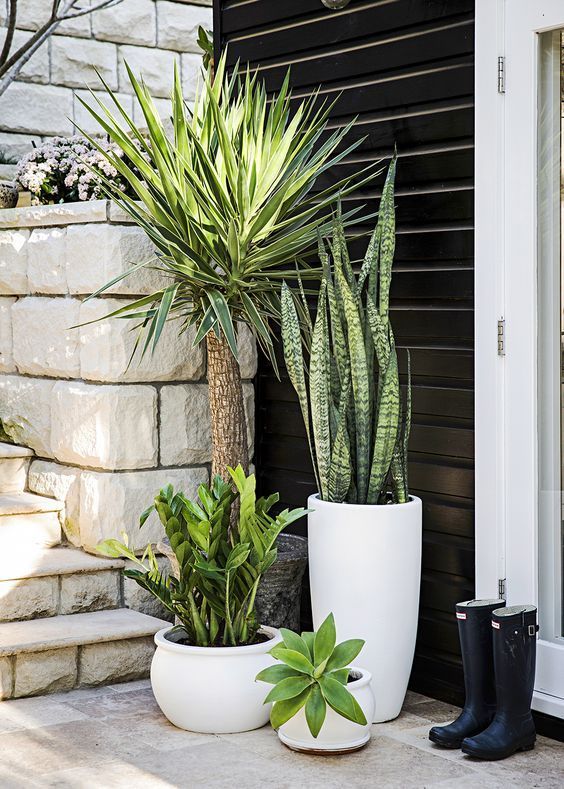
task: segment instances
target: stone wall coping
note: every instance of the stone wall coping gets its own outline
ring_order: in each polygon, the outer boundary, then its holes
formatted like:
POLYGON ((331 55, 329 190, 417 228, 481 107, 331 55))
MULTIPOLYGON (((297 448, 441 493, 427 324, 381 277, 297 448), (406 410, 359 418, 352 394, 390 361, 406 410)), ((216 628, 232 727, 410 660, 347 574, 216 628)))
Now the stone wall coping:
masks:
POLYGON ((0 229, 6 229, 32 227, 64 226, 74 224, 99 223, 106 222, 124 224, 131 224, 132 220, 126 212, 110 200, 103 199, 88 201, 57 204, 20 207, 0 210, 0 229))

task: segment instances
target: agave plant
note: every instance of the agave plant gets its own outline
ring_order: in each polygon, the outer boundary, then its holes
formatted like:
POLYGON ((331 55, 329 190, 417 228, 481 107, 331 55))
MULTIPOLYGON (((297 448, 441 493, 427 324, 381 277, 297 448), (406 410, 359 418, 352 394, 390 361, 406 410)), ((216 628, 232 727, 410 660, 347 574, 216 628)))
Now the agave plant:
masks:
POLYGON ((329 251, 320 240, 320 255, 323 271, 314 325, 305 331, 306 349, 309 353, 309 380, 307 384, 299 319, 293 295, 284 283, 282 292, 282 332, 285 361, 289 376, 298 396, 309 442, 320 496, 325 501, 366 504, 407 502, 409 497, 407 455, 411 418, 411 389, 409 354, 406 404, 402 406, 397 355, 389 313, 389 298, 395 242, 394 186, 396 162, 395 155, 389 167, 380 203, 377 225, 370 240, 360 272, 356 275, 350 263, 342 218, 336 219, 329 251))
POLYGON ((304 708, 308 727, 313 737, 317 737, 323 725, 328 705, 342 717, 364 726, 367 722, 363 711, 355 698, 346 688, 350 672, 348 666, 360 652, 365 642, 359 639, 351 639, 336 645, 336 632, 333 614, 329 614, 316 632, 302 632, 301 636, 287 629, 280 630, 284 642, 270 650, 270 654, 282 663, 267 668, 259 673, 255 679, 275 685, 265 699, 265 703, 274 702, 270 717, 273 728, 277 729, 304 708))
MULTIPOLYGON (((146 86, 127 70, 149 134, 142 134, 109 86, 104 83, 115 114, 93 93, 94 107, 82 103, 126 156, 121 158, 89 138, 129 185, 136 198, 130 197, 108 180, 104 184, 106 191, 151 238, 157 249, 157 260, 149 263, 164 275, 165 287, 106 316, 132 317, 145 337, 141 350, 156 349, 166 321, 176 318, 179 332, 195 326, 195 343, 206 341, 213 445, 212 473, 227 477, 226 466, 249 465, 236 332, 237 321, 246 323, 274 364, 273 325, 280 319, 280 283, 294 272, 295 263, 315 247, 318 230, 327 230, 329 208, 340 193, 345 194, 375 174, 376 164, 357 175, 313 195, 315 180, 349 153, 359 141, 346 148, 341 144, 351 124, 324 136, 330 107, 312 97, 291 108, 288 75, 277 97, 267 97, 265 85, 249 73, 240 74, 237 68, 227 75, 225 57, 221 58, 213 82, 207 73, 191 113, 183 100, 180 76, 175 69, 172 97, 172 135, 167 134, 146 86), (142 174, 139 178, 126 161, 130 161, 142 174)), ((301 278, 316 277, 316 270, 300 262, 301 278)), ((120 276, 92 295, 98 295, 116 282, 120 276)))
POLYGON ((141 515, 141 526, 153 510, 157 512, 178 562, 178 578, 160 571, 151 546, 147 546, 143 557, 139 558, 130 550, 126 542, 110 539, 99 544, 96 549, 106 556, 127 558, 141 569, 126 569, 124 573, 153 595, 172 614, 180 620, 180 628, 190 644, 199 646, 240 645, 253 642, 259 626, 255 613, 255 598, 261 578, 277 557, 276 539, 284 528, 305 514, 304 509, 284 510, 273 518, 268 512, 278 500, 278 494, 256 500, 254 475, 246 476, 242 466, 228 472, 236 488, 216 476, 211 487, 202 483, 198 489, 198 500, 192 501, 180 492, 175 493, 171 485, 162 489, 151 506, 141 515), (230 513, 237 498, 240 504, 237 529, 230 528, 230 513))

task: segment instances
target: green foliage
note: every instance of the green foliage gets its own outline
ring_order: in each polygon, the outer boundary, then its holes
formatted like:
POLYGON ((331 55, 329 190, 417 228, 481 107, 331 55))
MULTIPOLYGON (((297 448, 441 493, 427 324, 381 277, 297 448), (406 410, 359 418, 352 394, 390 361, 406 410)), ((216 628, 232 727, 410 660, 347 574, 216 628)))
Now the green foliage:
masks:
POLYGON ((313 327, 302 332, 295 299, 289 288, 283 283, 281 303, 284 356, 288 373, 299 399, 321 498, 327 501, 366 504, 407 502, 409 498, 407 467, 408 442, 411 422, 411 385, 409 351, 406 404, 402 404, 396 348, 389 315, 389 298, 395 242, 394 186, 396 161, 395 155, 389 167, 380 203, 377 225, 372 236, 359 274, 355 274, 349 259, 342 217, 337 216, 328 250, 320 236, 319 251, 323 272, 313 327), (304 344, 309 357, 309 389, 304 358, 304 344))
MULTIPOLYGON (((128 183, 136 199, 129 197, 108 180, 104 184, 107 194, 144 229, 157 248, 157 261, 150 263, 168 280, 168 286, 115 312, 111 316, 133 318, 146 338, 141 350, 156 347, 166 320, 178 319, 179 332, 194 324, 198 343, 211 331, 226 338, 236 357, 234 321, 247 322, 259 344, 274 362, 272 323, 280 319, 279 284, 294 274, 294 264, 315 247, 318 232, 330 228, 329 208, 335 200, 375 176, 377 165, 371 165, 357 175, 314 194, 311 190, 318 176, 338 164, 361 140, 346 148, 341 144, 352 123, 325 135, 330 107, 319 103, 317 94, 292 108, 288 75, 277 96, 268 97, 264 83, 248 71, 241 74, 236 66, 228 75, 225 58, 221 58, 212 83, 211 73, 203 74, 203 84, 191 112, 184 102, 179 71, 175 70, 172 97, 172 133, 168 135, 146 86, 127 69, 148 133, 142 134, 109 86, 104 83, 116 115, 92 92, 94 107, 82 102, 125 156, 118 156, 99 145, 100 152, 128 183), (140 170, 139 178, 127 160, 140 170)), ((319 275, 315 269, 300 261, 301 276, 307 279, 319 275)), ((102 288, 99 294, 132 271, 128 271, 102 288)))
POLYGON ((360 652, 365 642, 358 639, 351 639, 336 646, 336 634, 333 614, 329 614, 316 633, 304 632, 300 635, 282 628, 283 643, 273 648, 269 653, 282 663, 270 667, 260 672, 255 679, 274 685, 264 703, 274 702, 271 713, 271 723, 274 728, 279 728, 304 707, 308 727, 313 737, 317 737, 325 720, 327 704, 340 715, 360 725, 366 725, 367 721, 359 704, 346 687, 349 675, 348 666, 360 652))
POLYGON ((260 624, 256 621, 255 598, 260 579, 277 558, 276 539, 284 528, 305 514, 304 509, 284 510, 275 517, 269 516, 269 510, 278 500, 278 494, 256 500, 254 475, 247 476, 239 465, 236 469, 228 468, 235 488, 216 476, 211 487, 203 484, 199 486, 197 500, 190 500, 169 485, 161 490, 154 502, 141 516, 141 526, 153 510, 157 512, 178 562, 180 570, 178 578, 161 573, 150 545, 140 559, 128 548, 127 541, 107 540, 97 546, 98 551, 106 556, 130 558, 140 569, 128 569, 123 572, 159 600, 169 612, 178 618, 190 644, 199 646, 240 645, 253 642, 260 624), (230 513, 236 499, 240 508, 238 528, 230 529, 230 513))
POLYGON ((205 29, 201 26, 198 26, 198 32, 197 43, 202 52, 202 60, 204 68, 208 70, 213 61, 214 55, 213 40, 211 31, 205 29))

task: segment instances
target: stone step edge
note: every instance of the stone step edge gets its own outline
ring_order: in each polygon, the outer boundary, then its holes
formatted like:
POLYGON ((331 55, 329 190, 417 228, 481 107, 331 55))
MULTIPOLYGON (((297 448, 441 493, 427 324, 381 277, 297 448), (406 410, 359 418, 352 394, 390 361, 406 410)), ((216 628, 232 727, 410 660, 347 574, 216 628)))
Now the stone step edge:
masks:
POLYGON ((172 627, 171 623, 127 608, 120 608, 87 613, 62 615, 18 622, 0 623, 0 657, 33 652, 40 652, 90 644, 119 641, 151 636, 164 627, 172 627))
POLYGON ((23 552, 21 556, 11 555, 4 568, 0 556, 0 581, 22 581, 35 578, 69 575, 83 575, 94 572, 119 570, 125 567, 126 563, 121 559, 113 559, 100 556, 95 556, 77 548, 63 547, 46 548, 35 553, 28 551, 23 552))
POLYGON ((6 460, 23 458, 35 456, 33 450, 23 446, 8 443, 4 442, 0 442, 0 462, 6 460))
POLYGON ((0 494, 0 518, 7 517, 14 515, 32 515, 40 513, 53 512, 61 512, 64 508, 64 503, 55 499, 24 491, 20 493, 6 493, 0 494))

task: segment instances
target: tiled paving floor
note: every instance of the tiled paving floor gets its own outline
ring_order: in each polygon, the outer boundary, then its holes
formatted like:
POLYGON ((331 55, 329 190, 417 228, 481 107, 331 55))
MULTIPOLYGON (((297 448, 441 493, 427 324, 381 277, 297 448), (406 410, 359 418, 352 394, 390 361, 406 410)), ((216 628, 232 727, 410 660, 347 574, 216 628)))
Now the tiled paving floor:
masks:
POLYGON ((250 733, 218 736, 200 735, 179 730, 167 722, 158 709, 147 681, 104 688, 0 703, 0 788, 49 787, 105 789, 111 787, 164 789, 168 787, 250 789, 268 787, 275 789, 344 789, 350 787, 427 787, 497 789, 501 787, 564 787, 564 744, 539 737, 535 750, 497 763, 473 762, 456 751, 441 751, 426 739, 430 724, 448 721, 456 714, 456 708, 415 694, 409 694, 402 715, 394 722, 374 726, 372 740, 364 750, 344 757, 315 757, 293 753, 280 744, 274 732, 268 727, 250 733))

